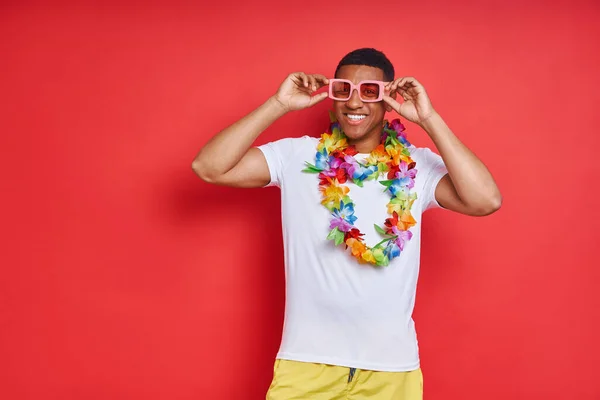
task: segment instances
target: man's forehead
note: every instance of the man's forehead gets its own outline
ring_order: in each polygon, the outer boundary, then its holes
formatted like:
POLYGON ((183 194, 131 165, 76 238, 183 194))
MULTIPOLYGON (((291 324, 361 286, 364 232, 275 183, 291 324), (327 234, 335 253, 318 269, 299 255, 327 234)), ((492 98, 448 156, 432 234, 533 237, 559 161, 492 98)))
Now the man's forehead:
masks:
POLYGON ((340 68, 336 77, 340 79, 347 79, 353 81, 353 83, 357 83, 363 80, 384 80, 384 73, 382 69, 374 67, 361 65, 345 65, 340 68))

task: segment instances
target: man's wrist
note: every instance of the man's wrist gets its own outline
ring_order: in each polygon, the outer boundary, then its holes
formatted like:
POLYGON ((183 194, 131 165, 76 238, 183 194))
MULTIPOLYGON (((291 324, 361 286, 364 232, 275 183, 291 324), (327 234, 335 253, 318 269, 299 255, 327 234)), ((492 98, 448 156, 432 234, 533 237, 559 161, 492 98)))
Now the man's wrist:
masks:
POLYGON ((442 117, 436 112, 432 112, 431 114, 419 122, 419 124, 423 130, 424 130, 429 134, 433 133, 436 128, 438 128, 444 124, 442 117))
POLYGON ((269 109, 273 111, 274 114, 278 117, 280 117, 288 113, 289 111, 280 100, 277 99, 276 96, 272 96, 267 100, 266 104, 269 109))

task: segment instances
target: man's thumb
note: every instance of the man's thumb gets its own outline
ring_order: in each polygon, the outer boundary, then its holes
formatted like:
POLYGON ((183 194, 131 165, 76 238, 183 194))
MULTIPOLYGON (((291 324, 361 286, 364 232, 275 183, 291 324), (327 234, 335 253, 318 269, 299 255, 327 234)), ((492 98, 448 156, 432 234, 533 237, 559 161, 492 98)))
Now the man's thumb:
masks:
POLYGON ((310 106, 312 106, 322 101, 328 97, 328 93, 326 92, 322 92, 324 93, 321 93, 312 97, 311 96, 310 106))

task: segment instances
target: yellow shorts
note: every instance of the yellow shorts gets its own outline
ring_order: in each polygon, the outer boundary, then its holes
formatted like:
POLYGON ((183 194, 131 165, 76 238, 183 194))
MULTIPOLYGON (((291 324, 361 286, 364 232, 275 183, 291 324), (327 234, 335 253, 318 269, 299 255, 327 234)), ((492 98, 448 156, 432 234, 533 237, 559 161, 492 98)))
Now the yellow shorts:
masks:
POLYGON ((413 371, 403 372, 387 372, 363 370, 324 364, 310 363, 276 359, 274 367, 273 379, 266 396, 266 400, 303 400, 307 399, 322 400, 361 400, 366 399, 389 400, 422 400, 423 394, 423 376, 420 368, 413 371))

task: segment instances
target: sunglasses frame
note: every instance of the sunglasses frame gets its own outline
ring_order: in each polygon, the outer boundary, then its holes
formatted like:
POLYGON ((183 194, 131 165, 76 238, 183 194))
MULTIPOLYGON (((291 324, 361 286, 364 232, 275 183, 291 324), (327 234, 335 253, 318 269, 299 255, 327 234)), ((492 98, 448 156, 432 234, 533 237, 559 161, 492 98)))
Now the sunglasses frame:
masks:
POLYGON ((352 95, 355 89, 356 90, 361 101, 366 103, 377 102, 382 101, 385 89, 386 82, 374 80, 364 80, 355 85, 350 80, 342 79, 329 79, 329 98, 338 101, 349 101, 352 95), (361 97, 361 94, 359 89, 362 84, 375 84, 379 86, 379 95, 377 99, 368 99, 366 100, 361 97), (339 98, 334 96, 333 91, 333 87, 335 82, 341 82, 350 84, 350 93, 348 98, 339 98))

